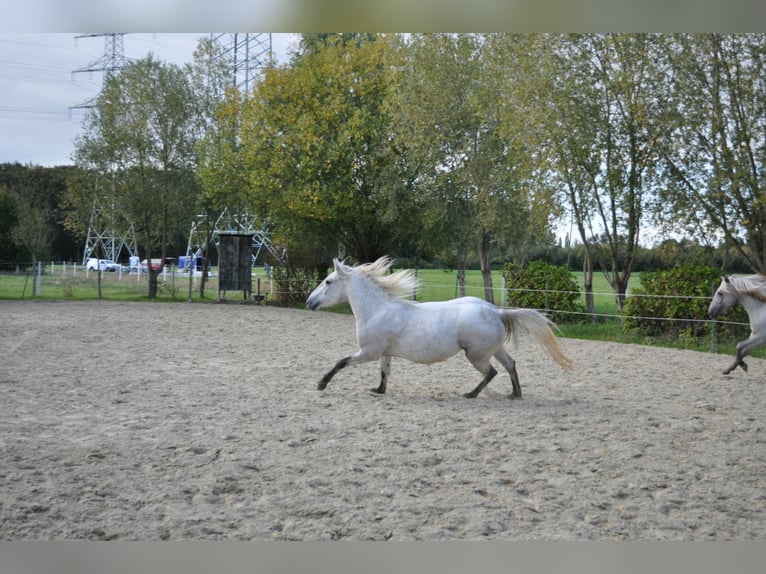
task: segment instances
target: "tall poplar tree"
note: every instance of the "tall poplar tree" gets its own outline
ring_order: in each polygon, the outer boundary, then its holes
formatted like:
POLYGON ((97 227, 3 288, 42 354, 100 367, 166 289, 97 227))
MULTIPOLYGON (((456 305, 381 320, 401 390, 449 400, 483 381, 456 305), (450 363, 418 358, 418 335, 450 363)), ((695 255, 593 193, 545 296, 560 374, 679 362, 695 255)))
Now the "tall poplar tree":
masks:
POLYGON ((674 118, 661 148, 668 183, 657 209, 668 226, 686 231, 713 244, 723 241, 738 252, 755 272, 766 273, 766 129, 766 34, 679 34, 667 39, 666 48, 673 70, 670 95, 665 101, 674 118))
MULTIPOLYGON (((174 231, 188 227, 198 188, 194 173, 196 159, 194 147, 198 116, 192 90, 185 72, 176 65, 163 63, 150 56, 128 64, 118 72, 107 77, 95 104, 84 119, 84 132, 76 141, 75 160, 78 166, 107 180, 104 190, 115 209, 133 224, 142 237, 145 256, 150 261, 156 253, 163 262, 166 257, 168 242, 174 231)), ((149 264, 149 298, 155 298, 158 286, 157 278, 162 268, 153 269, 149 264)))
POLYGON ((513 112, 517 103, 514 83, 519 80, 516 52, 523 44, 522 37, 443 33, 413 35, 403 51, 392 106, 396 133, 399 140, 405 142, 417 168, 417 193, 422 197, 423 233, 429 237, 431 246, 441 245, 441 254, 451 250, 456 254, 459 282, 463 277, 469 254, 477 253, 482 272, 485 299, 494 301, 490 263, 492 250, 499 245, 514 250, 522 250, 525 237, 540 236, 548 216, 537 219, 531 213, 541 187, 532 183, 534 173, 523 124, 513 112), (534 221, 543 221, 543 227, 535 227, 534 221))
POLYGON ((553 172, 566 191, 569 204, 587 254, 596 259, 615 293, 618 309, 622 309, 642 228, 649 219, 646 210, 659 190, 657 141, 663 136, 663 105, 669 78, 658 54, 656 36, 645 34, 586 34, 547 37, 553 48, 544 69, 548 77, 543 97, 549 102, 550 116, 547 122, 553 159, 553 172))

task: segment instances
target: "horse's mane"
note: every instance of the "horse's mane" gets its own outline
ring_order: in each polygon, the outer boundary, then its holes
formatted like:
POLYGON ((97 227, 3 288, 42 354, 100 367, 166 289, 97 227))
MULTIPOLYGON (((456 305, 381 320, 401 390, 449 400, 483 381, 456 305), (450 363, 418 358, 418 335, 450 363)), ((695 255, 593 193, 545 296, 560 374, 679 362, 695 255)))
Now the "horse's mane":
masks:
POLYGON ((389 256, 384 256, 373 262, 360 265, 356 269, 373 280, 389 295, 396 298, 402 298, 411 296, 419 286, 419 280, 411 270, 402 270, 392 273, 388 273, 394 261, 389 256))
POLYGON ((731 277, 730 280, 737 291, 750 296, 762 302, 766 303, 766 276, 759 274, 742 277, 731 277))

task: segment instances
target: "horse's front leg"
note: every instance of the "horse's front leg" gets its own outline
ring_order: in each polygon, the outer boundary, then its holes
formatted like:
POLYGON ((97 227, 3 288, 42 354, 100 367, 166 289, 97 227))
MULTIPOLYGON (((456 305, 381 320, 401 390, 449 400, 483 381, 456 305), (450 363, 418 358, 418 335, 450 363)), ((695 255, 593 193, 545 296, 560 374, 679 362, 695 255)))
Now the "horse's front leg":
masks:
POLYGON ((722 372, 727 375, 737 368, 737 366, 741 367, 746 373, 748 371, 748 367, 743 358, 750 353, 753 349, 762 345, 766 344, 766 334, 761 334, 757 335, 752 333, 750 337, 740 342, 736 348, 735 360, 730 367, 722 372))
POLYGON ((737 352, 734 357, 734 361, 729 368, 722 373, 726 376, 738 367, 742 367, 743 371, 747 372, 747 364, 743 359, 754 349, 763 345, 766 345, 766 333, 760 333, 756 334, 751 332, 749 337, 743 341, 737 342, 737 352))
POLYGON ((739 366, 746 372, 748 371, 748 367, 746 363, 740 357, 738 352, 735 358, 735 360, 728 368, 723 371, 723 374, 728 375, 739 366))
POLYGON ((338 361, 335 365, 332 370, 325 374, 317 385, 318 390, 324 390, 329 382, 339 371, 348 366, 354 365, 378 359, 381 354, 368 350, 361 350, 353 355, 345 357, 338 361))
POLYGON ((338 361, 331 371, 325 374, 320 381, 317 386, 318 390, 324 390, 331 379, 341 370, 347 366, 352 358, 351 356, 347 356, 338 361))

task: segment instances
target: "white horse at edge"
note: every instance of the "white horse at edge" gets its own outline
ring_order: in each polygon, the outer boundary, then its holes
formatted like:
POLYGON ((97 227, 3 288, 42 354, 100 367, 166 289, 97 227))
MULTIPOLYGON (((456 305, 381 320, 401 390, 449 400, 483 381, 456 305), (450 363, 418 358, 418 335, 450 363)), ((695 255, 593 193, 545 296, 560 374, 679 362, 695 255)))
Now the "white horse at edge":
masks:
POLYGON ((519 329, 529 333, 556 363, 569 372, 573 362, 562 353, 552 329, 556 324, 534 309, 501 309, 479 298, 465 297, 442 302, 417 303, 403 299, 414 293, 418 285, 417 277, 408 270, 389 273, 393 261, 386 256, 374 262, 352 267, 334 259, 334 270, 307 298, 307 308, 315 310, 348 301, 355 317, 359 351, 341 359, 319 382, 318 389, 323 390, 338 371, 348 366, 379 360, 381 373, 380 385, 372 390, 379 394, 385 394, 393 356, 419 363, 431 363, 443 361, 461 351, 483 376, 477 387, 463 396, 475 399, 498 372, 489 362, 493 356, 509 372, 513 390, 510 398, 520 398, 522 394, 514 360, 503 346, 503 342, 512 338, 517 344, 519 329))
POLYGON ((735 361, 722 373, 727 375, 739 366, 747 373, 748 367, 743 358, 754 349, 766 343, 766 277, 762 275, 754 275, 745 277, 723 277, 721 282, 713 296, 707 314, 714 319, 724 313, 732 306, 738 302, 742 304, 748 314, 751 330, 750 336, 736 345, 735 361))

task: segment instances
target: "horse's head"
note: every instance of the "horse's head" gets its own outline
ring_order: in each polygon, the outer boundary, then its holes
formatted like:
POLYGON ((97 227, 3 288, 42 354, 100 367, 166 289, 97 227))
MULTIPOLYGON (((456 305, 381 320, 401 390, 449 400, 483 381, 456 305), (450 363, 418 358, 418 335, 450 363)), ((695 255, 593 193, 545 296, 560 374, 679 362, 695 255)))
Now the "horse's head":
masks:
POLYGON ((719 286, 714 294, 708 310, 708 315, 714 319, 728 310, 733 305, 737 302, 737 293, 729 277, 724 276, 719 286))
POLYGON ((333 260, 334 271, 329 275, 325 279, 309 296, 307 300, 307 307, 311 310, 316 310, 325 307, 330 307, 348 301, 345 280, 351 269, 336 259, 333 260))

